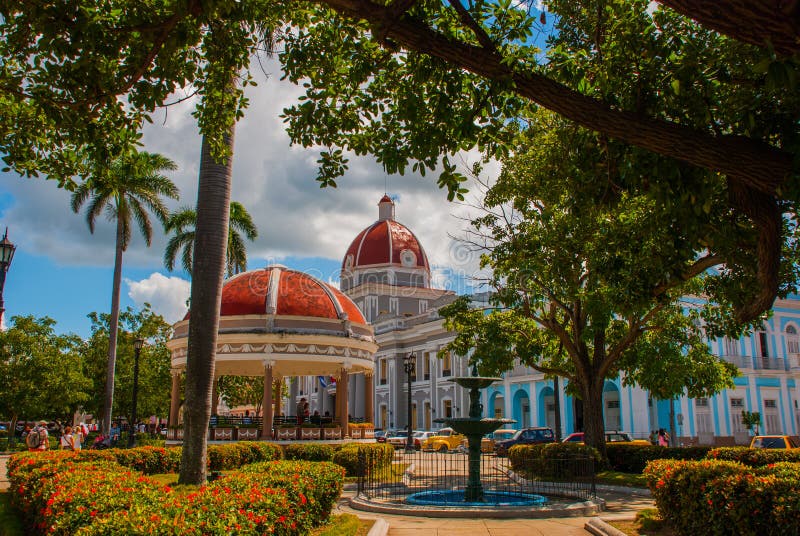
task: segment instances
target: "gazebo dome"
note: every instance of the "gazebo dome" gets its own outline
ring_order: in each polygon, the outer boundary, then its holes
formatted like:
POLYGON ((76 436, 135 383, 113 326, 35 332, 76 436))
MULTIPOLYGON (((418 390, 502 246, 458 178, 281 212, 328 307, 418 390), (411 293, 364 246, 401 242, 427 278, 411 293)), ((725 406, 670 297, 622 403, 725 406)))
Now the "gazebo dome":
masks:
POLYGON ((337 289, 307 274, 278 265, 274 265, 263 269, 249 271, 236 275, 223 284, 220 316, 249 315, 263 314, 346 320, 357 323, 365 324, 366 322, 360 311, 350 299, 337 289))
MULTIPOLYGON (((310 275, 278 265, 237 274, 223 284, 217 344, 216 370, 218 375, 240 375, 255 376, 263 374, 265 363, 273 364, 275 374, 283 376, 332 374, 343 367, 353 373, 373 370, 372 356, 377 348, 373 331, 351 299, 337 289, 310 275)), ((172 368, 179 370, 185 367, 190 319, 188 315, 174 326, 173 336, 167 345, 172 354, 172 368)))
POLYGON ((388 195, 384 195, 378 203, 379 211, 379 219, 360 232, 350 244, 343 259, 342 266, 341 288, 345 291, 367 281, 382 281, 393 285, 428 287, 430 282, 430 267, 426 253, 419 240, 409 228, 395 220, 395 204, 388 195))

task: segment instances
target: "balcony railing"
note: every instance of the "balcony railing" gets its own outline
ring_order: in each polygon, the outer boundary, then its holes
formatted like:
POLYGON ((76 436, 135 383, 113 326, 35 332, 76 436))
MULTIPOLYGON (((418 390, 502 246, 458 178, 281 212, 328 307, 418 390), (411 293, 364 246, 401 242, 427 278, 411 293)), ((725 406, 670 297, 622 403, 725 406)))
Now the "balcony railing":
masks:
POLYGON ((797 361, 786 360, 781 358, 744 356, 738 355, 724 355, 722 359, 737 366, 739 369, 756 370, 789 370, 790 365, 794 367, 798 366, 797 361))

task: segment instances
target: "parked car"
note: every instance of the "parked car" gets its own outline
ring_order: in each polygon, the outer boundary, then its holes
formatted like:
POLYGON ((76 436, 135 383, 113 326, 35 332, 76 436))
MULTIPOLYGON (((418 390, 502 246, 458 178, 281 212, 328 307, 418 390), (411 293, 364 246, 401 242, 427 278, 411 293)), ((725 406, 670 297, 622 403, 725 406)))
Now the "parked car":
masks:
MULTIPOLYGON (((495 451, 497 442, 509 439, 517 432, 516 430, 506 429, 501 429, 489 434, 481 439, 481 453, 494 453, 495 451)), ((466 437, 462 442, 460 449, 465 453, 468 449, 468 440, 466 437)))
POLYGON ((782 449, 795 449, 800 448, 800 446, 795 439, 789 436, 781 435, 757 435, 752 438, 750 448, 782 449))
MULTIPOLYGON (((634 439, 630 433, 617 431, 605 431, 606 443, 628 443, 646 445, 650 445, 650 441, 643 439, 634 439)), ((563 439, 562 442, 567 442, 584 443, 584 432, 575 432, 563 439)))
POLYGON ((390 437, 387 437, 386 442, 392 445, 395 449, 399 448, 403 448, 407 445, 408 432, 405 430, 395 431, 390 437))
POLYGON ((457 450, 465 438, 466 437, 456 432, 451 428, 442 428, 422 443, 422 450, 428 451, 447 452, 451 450, 457 450))
POLYGON ((382 430, 375 430, 374 434, 374 438, 378 443, 382 443, 386 442, 386 434, 389 432, 382 430))
POLYGON ((509 448, 519 444, 534 444, 551 443, 555 442, 555 436, 553 430, 548 427, 532 427, 520 430, 513 436, 509 439, 497 442, 495 451, 497 456, 503 457, 508 455, 509 448))
POLYGON ((414 433, 413 438, 414 448, 417 450, 421 450, 422 443, 431 437, 435 435, 435 432, 429 431, 418 431, 414 433))

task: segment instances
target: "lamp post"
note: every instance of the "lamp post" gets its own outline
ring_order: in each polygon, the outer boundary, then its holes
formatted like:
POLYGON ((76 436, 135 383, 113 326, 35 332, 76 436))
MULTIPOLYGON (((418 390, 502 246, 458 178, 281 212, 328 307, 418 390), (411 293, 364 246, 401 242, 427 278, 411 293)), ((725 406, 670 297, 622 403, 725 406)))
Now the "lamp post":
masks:
POLYGON ((406 442, 405 452, 414 452, 412 425, 412 398, 411 375, 415 367, 415 357, 413 352, 403 358, 403 366, 407 376, 408 388, 407 420, 408 432, 406 442))
POLYGON ((7 273, 13 258, 15 252, 16 246, 7 239, 8 228, 6 228, 2 241, 0 241, 0 322, 2 322, 2 318, 4 311, 3 290, 7 273))
POLYGON ((144 344, 144 339, 138 337, 134 342, 134 373, 133 382, 132 405, 130 429, 128 439, 128 448, 131 448, 135 446, 136 427, 137 415, 138 382, 139 370, 139 359, 141 350, 144 344))

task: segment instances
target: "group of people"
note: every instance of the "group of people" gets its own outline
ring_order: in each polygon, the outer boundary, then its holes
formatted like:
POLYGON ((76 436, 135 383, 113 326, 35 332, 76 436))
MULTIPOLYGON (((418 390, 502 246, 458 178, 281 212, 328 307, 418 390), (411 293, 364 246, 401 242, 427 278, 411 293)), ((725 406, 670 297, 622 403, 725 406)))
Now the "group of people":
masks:
MULTIPOLYGON (((59 439, 59 448, 63 450, 80 451, 89 433, 89 429, 86 424, 82 423, 74 427, 66 425, 59 439)), ((40 421, 32 428, 28 427, 23 433, 23 439, 24 439, 29 451, 45 451, 49 449, 49 432, 47 426, 47 421, 40 421)))
POLYGON ((670 437, 668 433, 664 428, 661 428, 656 431, 651 431, 649 438, 650 444, 667 447, 670 445, 670 437))

